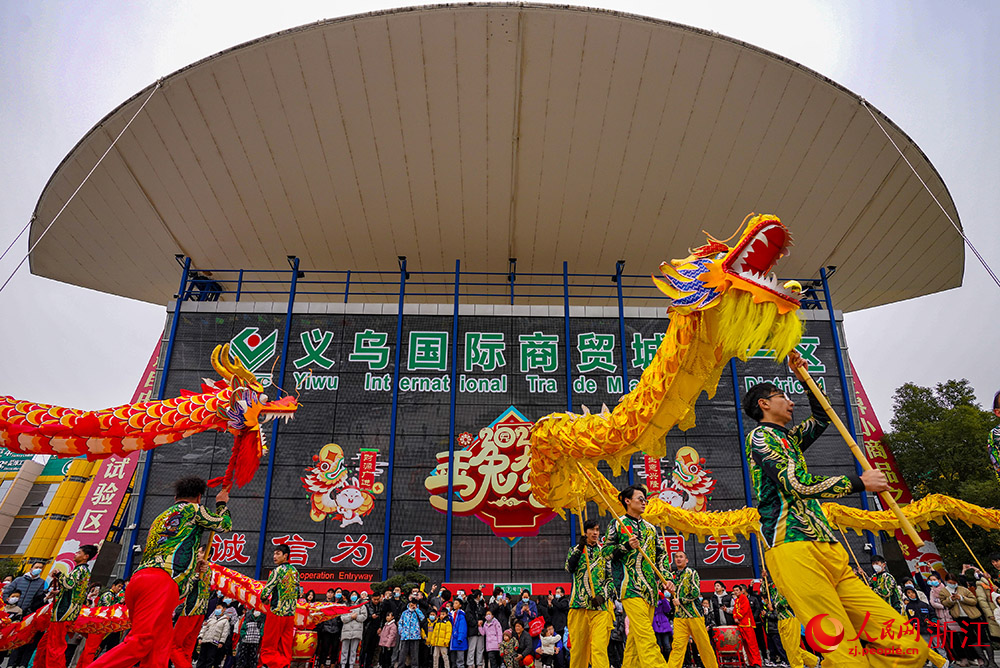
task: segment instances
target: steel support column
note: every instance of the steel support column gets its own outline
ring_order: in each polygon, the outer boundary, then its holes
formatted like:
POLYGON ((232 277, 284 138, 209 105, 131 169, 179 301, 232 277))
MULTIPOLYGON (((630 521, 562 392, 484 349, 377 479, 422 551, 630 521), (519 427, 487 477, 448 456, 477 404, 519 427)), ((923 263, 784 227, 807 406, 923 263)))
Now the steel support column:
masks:
MULTIPOLYGON (((264 495, 258 540, 257 560, 255 566, 255 579, 260 579, 264 561, 265 549, 265 542, 275 459, 280 420, 275 419, 272 424, 272 428, 269 446, 264 495)), ((292 267, 291 279, 287 304, 284 332, 278 377, 276 383, 272 378, 272 385, 275 389, 276 400, 286 372, 292 316, 297 287, 300 259, 291 255, 289 259, 292 267)))
POLYGON ((407 274, 405 257, 399 257, 400 271, 396 339, 394 362, 390 432, 386 492, 386 509, 384 521, 384 533, 382 557, 382 569, 381 578, 384 582, 388 577, 390 547, 389 542, 391 530, 391 515, 394 469, 394 456, 397 432, 399 380, 401 353, 401 343, 403 320, 403 312, 407 274))
POLYGON ((456 260, 455 271, 451 362, 450 415, 448 473, 446 530, 445 581, 451 581, 451 565, 453 517, 454 467, 456 416, 458 348, 459 297, 460 275, 460 260, 456 260))
MULTIPOLYGON (((745 503, 748 508, 753 506, 753 498, 749 465, 745 455, 745 448, 746 434, 743 421, 741 406, 739 382, 736 366, 736 361, 734 357, 729 363, 734 394, 734 404, 738 429, 740 437, 739 450, 742 467, 744 487, 745 503)), ((753 570, 756 578, 761 578, 761 566, 757 542, 759 537, 752 533, 749 540, 750 545, 753 570)))

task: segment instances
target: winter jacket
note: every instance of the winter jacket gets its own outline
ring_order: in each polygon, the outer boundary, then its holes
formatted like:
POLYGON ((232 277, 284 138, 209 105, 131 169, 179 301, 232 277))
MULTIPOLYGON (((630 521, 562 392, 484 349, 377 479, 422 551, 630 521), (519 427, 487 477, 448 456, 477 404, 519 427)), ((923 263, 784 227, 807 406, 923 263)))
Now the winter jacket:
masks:
POLYGON ((965 618, 971 621, 982 620, 982 613, 979 609, 977 600, 974 593, 962 586, 958 586, 955 592, 951 593, 946 587, 944 592, 939 592, 939 600, 948 609, 953 619, 965 618))
POLYGON ((558 633, 551 636, 544 636, 540 638, 541 644, 540 643, 539 653, 543 655, 553 655, 557 653, 557 644, 561 641, 561 637, 558 633))
POLYGON ((950 601, 950 595, 947 589, 942 585, 938 585, 937 587, 931 588, 929 597, 931 606, 934 610, 940 624, 944 625, 949 629, 953 631, 957 631, 961 629, 953 619, 948 609, 941 600, 943 596, 950 601))
POLYGON ((461 609, 452 612, 452 634, 449 649, 457 651, 464 651, 468 649, 468 639, 467 626, 465 614, 461 609))
POLYGON ((719 596, 713 592, 709 597, 711 610, 711 616, 712 622, 716 625, 720 625, 719 616, 720 610, 723 614, 723 619, 721 625, 735 626, 735 622, 732 611, 734 603, 732 595, 727 593, 721 596, 721 602, 719 596), (728 612, 723 608, 730 608, 728 612))
POLYGON ((522 657, 526 657, 532 654, 533 652, 534 643, 528 631, 524 630, 517 639, 518 645, 517 654, 522 657))
POLYGON ((511 606, 509 602, 505 600, 501 603, 495 599, 493 602, 489 604, 489 609, 495 618, 499 620, 503 630, 507 630, 509 627, 509 620, 511 616, 511 606))
POLYGON ((404 610, 400 618, 398 627, 399 631, 400 640, 421 640, 421 624, 425 617, 419 606, 412 610, 408 608, 404 610))
POLYGON ((503 629, 498 619, 494 618, 485 622, 481 628, 482 634, 485 638, 485 651, 499 651, 501 640, 502 642, 503 629))
POLYGON ((222 644, 228 639, 231 629, 231 625, 228 619, 224 614, 217 616, 213 613, 205 621, 202 626, 199 636, 199 644, 207 643, 222 644))
POLYGON ((652 628, 655 633, 672 633, 672 624, 669 615, 671 608, 670 600, 665 597, 660 599, 655 609, 652 622, 652 628))
POLYGON ((975 591, 979 607, 989 624, 990 635, 994 638, 1000 638, 1000 627, 995 618, 996 607, 992 601, 990 589, 981 581, 977 585, 975 591))
POLYGON ((471 597, 466 600, 464 610, 467 623, 467 634, 469 637, 481 635, 478 622, 485 619, 485 606, 483 601, 477 601, 471 597))
POLYGON ((379 646, 384 647, 391 648, 396 646, 398 639, 398 631, 395 621, 388 621, 383 627, 379 637, 379 646))
POLYGON ((367 618, 367 610, 366 606, 361 606, 348 613, 343 614, 339 617, 342 623, 341 640, 356 639, 361 639, 364 631, 364 623, 367 618))
POLYGON ((15 590, 21 593, 19 604, 25 614, 29 614, 44 604, 44 593, 47 587, 46 582, 41 576, 37 577, 33 577, 28 574, 24 574, 17 577, 10 583, 4 587, 2 592, 5 601, 15 590))
POLYGON ((521 621, 525 628, 527 628, 531 620, 538 616, 538 609, 536 603, 529 599, 526 601, 520 600, 515 606, 513 613, 516 618, 521 621))
POLYGON ((428 627, 427 644, 432 647, 449 647, 452 635, 452 625, 451 621, 446 615, 442 615, 442 618, 433 622, 429 622, 428 627))
POLYGON ((548 614, 547 621, 553 624, 556 633, 561 634, 567 625, 568 615, 570 601, 568 596, 563 596, 559 598, 553 598, 552 604, 548 606, 548 614))

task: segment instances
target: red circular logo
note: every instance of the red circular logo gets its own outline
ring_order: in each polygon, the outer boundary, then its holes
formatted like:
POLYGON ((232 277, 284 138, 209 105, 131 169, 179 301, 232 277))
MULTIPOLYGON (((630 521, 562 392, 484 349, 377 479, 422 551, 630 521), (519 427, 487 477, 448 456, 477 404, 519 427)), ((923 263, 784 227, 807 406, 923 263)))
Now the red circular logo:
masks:
POLYGON ((833 634, 828 633, 823 627, 821 622, 830 615, 823 613, 812 618, 805 626, 805 638, 808 645, 814 650, 823 654, 835 651, 844 637, 844 626, 840 621, 830 616, 829 620, 833 628, 833 634))
POLYGON ((246 342, 251 348, 258 346, 261 342, 261 338, 258 333, 254 333, 247 337, 246 342))

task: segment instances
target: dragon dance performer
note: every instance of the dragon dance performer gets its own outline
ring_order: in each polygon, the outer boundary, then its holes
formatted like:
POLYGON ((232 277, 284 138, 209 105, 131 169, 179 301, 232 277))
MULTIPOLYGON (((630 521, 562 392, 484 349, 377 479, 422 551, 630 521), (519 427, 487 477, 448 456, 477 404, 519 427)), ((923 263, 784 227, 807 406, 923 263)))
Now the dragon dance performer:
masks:
POLYGON ((570 654, 570 668, 587 668, 588 664, 593 668, 610 668, 607 650, 614 619, 607 607, 610 590, 609 564, 599 543, 600 531, 598 523, 594 520, 588 520, 584 526, 584 532, 578 544, 569 551, 565 564, 565 570, 572 574, 572 588, 569 605, 568 620, 569 633, 573 643, 573 650, 570 654))
POLYGON ((873 555, 870 562, 874 572, 871 583, 872 588, 875 592, 881 598, 895 610, 900 611, 902 607, 902 596, 897 583, 893 575, 887 571, 887 561, 882 557, 878 555, 873 555))
POLYGON ((626 511, 618 522, 612 523, 608 531, 604 554, 611 560, 614 582, 619 588, 619 595, 630 625, 623 665, 664 668, 666 664, 652 630, 654 607, 658 600, 658 589, 657 577, 651 565, 640 555, 640 549, 663 572, 666 553, 657 537, 656 528, 642 518, 646 504, 646 492, 642 486, 628 486, 617 496, 626 511))
POLYGON ((819 658, 813 654, 801 648, 801 623, 795 616, 786 599, 769 579, 767 583, 770 601, 777 615, 779 636, 789 664, 789 668, 804 668, 804 665, 814 668, 819 664, 819 658))
POLYGON ((198 561, 196 567, 196 575, 189 580, 187 590, 182 598, 180 612, 174 625, 172 648, 169 657, 175 668, 191 668, 193 654, 202 625, 205 620, 210 597, 210 575, 207 561, 205 561, 205 546, 198 546, 198 561))
MULTIPOLYGON (((1000 480, 1000 425, 989 432, 987 445, 989 456, 997 478, 1000 480)), ((994 395, 993 406, 993 412, 995 416, 1000 417, 1000 390, 994 395)))
POLYGON ((87 563, 97 555, 97 547, 93 545, 83 545, 74 555, 74 569, 58 580, 58 592, 52 602, 50 623, 38 648, 34 665, 38 668, 66 668, 66 637, 69 625, 77 619, 85 602, 90 578, 90 569, 87 563))
MULTIPOLYGON (((745 413, 760 424, 747 435, 745 450, 761 520, 762 535, 768 547, 765 558, 770 573, 798 618, 808 623, 819 615, 827 615, 843 624, 844 638, 825 658, 834 666, 919 667, 927 660, 928 646, 919 636, 885 637, 878 630, 892 626, 902 629, 907 620, 877 596, 850 568, 846 552, 839 542, 817 499, 839 498, 866 490, 876 492, 886 491, 888 487, 884 474, 877 469, 865 471, 860 478, 855 475, 821 476, 808 473, 803 453, 819 436, 829 423, 825 413, 814 397, 809 396, 813 416, 790 430, 786 427, 792 420, 794 403, 772 383, 764 382, 751 387, 742 401, 745 413), (871 642, 863 650, 858 640, 862 631, 871 642)), ((793 368, 806 365, 794 351, 788 358, 793 368)))
POLYGON ((189 580, 195 576, 198 551, 203 531, 229 531, 233 525, 227 506, 229 495, 226 488, 221 488, 216 497, 216 512, 212 513, 200 503, 207 488, 206 482, 198 477, 188 477, 175 482, 175 503, 155 519, 149 531, 142 560, 126 587, 125 600, 131 622, 131 628, 124 642, 104 654, 91 664, 91 668, 131 668, 136 662, 145 668, 166 668, 172 646, 172 614, 180 601, 181 593, 189 591, 189 580))
POLYGON ((669 668, 680 668, 683 664, 688 646, 689 638, 693 638, 704 668, 718 668, 718 662, 706 628, 700 596, 700 576, 697 571, 688 566, 688 557, 684 551, 673 552, 673 569, 671 575, 671 586, 667 588, 674 596, 675 604, 673 632, 673 638, 670 655, 669 668))
MULTIPOLYGON (((87 668, 93 661, 102 645, 108 648, 119 643, 120 632, 107 634, 93 633, 87 634, 83 651, 77 664, 77 668, 87 668)), ((118 578, 111 586, 108 591, 102 593, 99 600, 100 606, 111 606, 124 603, 124 579, 118 578)))
POLYGON ((291 660, 294 636, 294 623, 296 607, 300 589, 299 584, 299 574, 296 568, 289 563, 290 549, 286 544, 275 545, 273 556, 275 565, 261 593, 261 600, 266 602, 269 607, 264 623, 263 633, 260 646, 259 665, 269 668, 288 668, 291 660))

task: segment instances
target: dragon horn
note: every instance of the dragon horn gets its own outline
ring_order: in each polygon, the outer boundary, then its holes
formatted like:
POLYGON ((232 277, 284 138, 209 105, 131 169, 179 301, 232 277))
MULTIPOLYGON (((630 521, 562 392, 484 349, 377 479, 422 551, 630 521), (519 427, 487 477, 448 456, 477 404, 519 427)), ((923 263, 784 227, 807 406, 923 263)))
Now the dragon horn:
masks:
POLYGON ((211 358, 211 363, 216 372, 226 381, 230 381, 234 374, 229 368, 223 360, 228 361, 229 355, 229 344, 215 346, 211 358))
POLYGON ((230 356, 229 351, 229 344, 225 344, 223 348, 222 362, 231 375, 238 377, 243 380, 249 382, 257 382, 256 376, 248 370, 237 356, 230 356))

